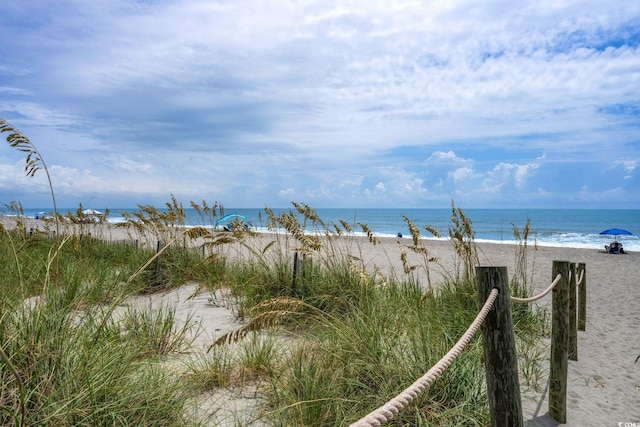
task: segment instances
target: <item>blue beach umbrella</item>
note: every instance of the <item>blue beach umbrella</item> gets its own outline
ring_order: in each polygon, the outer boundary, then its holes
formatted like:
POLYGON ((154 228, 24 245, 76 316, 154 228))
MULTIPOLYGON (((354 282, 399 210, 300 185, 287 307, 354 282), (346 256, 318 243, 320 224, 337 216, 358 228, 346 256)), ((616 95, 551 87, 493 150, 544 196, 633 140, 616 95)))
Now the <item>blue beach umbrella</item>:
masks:
POLYGON ((603 231, 598 234, 603 235, 611 235, 615 236, 624 235, 633 235, 630 231, 618 228, 612 228, 603 231))

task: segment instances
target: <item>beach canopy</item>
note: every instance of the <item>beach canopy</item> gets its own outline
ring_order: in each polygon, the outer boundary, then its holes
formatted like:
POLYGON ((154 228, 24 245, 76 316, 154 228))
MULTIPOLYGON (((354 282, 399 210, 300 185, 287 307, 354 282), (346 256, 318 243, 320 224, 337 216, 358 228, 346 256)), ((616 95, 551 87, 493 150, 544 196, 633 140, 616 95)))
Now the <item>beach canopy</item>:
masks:
POLYGON ((618 228, 612 228, 603 231, 598 234, 603 235, 612 235, 616 236, 621 235, 633 235, 630 231, 618 228))
POLYGON ((246 228, 248 227, 245 216, 238 214, 233 213, 224 216, 218 220, 215 224, 214 229, 217 230, 227 231, 231 231, 231 228, 235 225, 240 224, 246 228))
POLYGON ((242 222, 246 220, 246 217, 242 215, 233 213, 224 216, 217 221, 215 225, 217 226, 221 224, 226 223, 237 221, 238 221, 242 222))
POLYGON ((81 212, 85 215, 103 215, 102 212, 92 209, 86 209, 81 212))

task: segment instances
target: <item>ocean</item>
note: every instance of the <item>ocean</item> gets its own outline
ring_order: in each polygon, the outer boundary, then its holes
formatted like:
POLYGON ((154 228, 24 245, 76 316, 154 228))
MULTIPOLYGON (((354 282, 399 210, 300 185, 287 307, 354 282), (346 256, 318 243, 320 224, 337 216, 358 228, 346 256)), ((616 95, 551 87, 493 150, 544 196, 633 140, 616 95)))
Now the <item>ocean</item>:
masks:
MULTIPOLYGON (((618 236, 626 251, 640 251, 640 210, 596 209, 463 209, 464 215, 470 220, 477 242, 514 243, 513 229, 515 225, 521 231, 529 219, 530 225, 529 245, 535 240, 539 246, 569 247, 576 248, 601 249, 612 240, 614 236, 605 236, 598 234, 603 230, 616 227, 630 231, 634 236, 618 236)), ((406 237, 410 237, 403 215, 419 228, 424 238, 435 238, 423 228, 429 226, 434 227, 442 233, 441 239, 446 239, 451 222, 451 209, 406 209, 398 208, 376 209, 337 209, 321 208, 315 210, 320 218, 329 226, 342 220, 352 225, 362 223, 367 224, 374 234, 381 237, 395 237, 399 233, 406 237)), ((266 222, 267 216, 263 208, 247 208, 231 209, 224 207, 225 214, 235 213, 245 216, 258 232, 268 232, 266 222)), ((194 209, 185 208, 186 225, 214 225, 203 220, 194 209)), ((116 223, 124 220, 122 212, 134 212, 138 209, 124 209, 110 208, 109 222, 116 223)), ((46 211, 51 209, 24 209, 25 216, 34 217, 41 211, 46 211)), ((271 209, 278 214, 291 208, 271 209)), ((361 228, 356 225, 354 234, 363 234, 361 228)), ((58 210, 63 214, 68 211, 75 212, 75 208, 58 210)))

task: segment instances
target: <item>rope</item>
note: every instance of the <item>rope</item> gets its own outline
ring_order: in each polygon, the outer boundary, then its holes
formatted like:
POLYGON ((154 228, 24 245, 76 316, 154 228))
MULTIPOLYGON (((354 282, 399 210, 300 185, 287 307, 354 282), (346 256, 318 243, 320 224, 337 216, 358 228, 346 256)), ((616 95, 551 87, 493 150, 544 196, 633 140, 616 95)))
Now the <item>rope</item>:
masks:
POLYGON ((535 296, 527 298, 522 298, 512 297, 510 298, 512 302, 521 303, 528 303, 536 301, 542 298, 552 291, 559 282, 562 276, 561 274, 558 274, 555 279, 548 288, 541 293, 535 296))
POLYGON ((579 280, 577 280, 576 285, 579 286, 581 284, 584 277, 584 274, 585 270, 583 269, 581 269, 580 272, 579 280))
POLYGON ((400 394, 387 403, 356 422, 350 425, 350 427, 374 427, 379 426, 389 421, 398 413, 405 408, 441 375, 455 359, 464 349, 485 319, 499 292, 495 287, 491 292, 484 305, 469 328, 447 354, 442 358, 422 377, 417 380, 400 394))

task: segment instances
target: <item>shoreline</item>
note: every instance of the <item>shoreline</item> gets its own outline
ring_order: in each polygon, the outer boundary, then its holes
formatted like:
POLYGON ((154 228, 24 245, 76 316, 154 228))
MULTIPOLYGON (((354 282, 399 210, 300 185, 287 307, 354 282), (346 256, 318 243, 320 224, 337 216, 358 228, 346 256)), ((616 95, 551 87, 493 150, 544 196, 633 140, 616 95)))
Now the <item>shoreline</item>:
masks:
MULTIPOLYGON (((529 233, 529 242, 538 246, 551 247, 594 249, 602 249, 616 237, 596 234, 600 229, 592 224, 584 230, 580 230, 574 227, 568 226, 565 231, 553 231, 553 227, 543 221, 537 230, 534 226, 529 233)), ((509 227, 498 233, 491 227, 487 228, 487 224, 480 224, 477 231, 481 234, 476 236, 476 242, 481 243, 512 244, 518 244, 509 227), (493 230, 487 234, 488 229, 493 230)), ((396 238, 398 231, 402 231, 404 238, 411 238, 404 223, 396 232, 388 232, 388 225, 378 223, 370 224, 377 238, 396 238)), ((625 250, 632 252, 640 252, 640 236, 621 236, 621 241, 625 246, 625 250)), ((207 228, 213 228, 213 224, 206 222, 213 220, 210 218, 201 218, 194 222, 187 222, 182 227, 188 228, 201 226, 207 228)), ((259 224, 253 225, 253 230, 261 234, 272 234, 261 220, 259 224)), ((123 222, 124 218, 116 218, 110 217, 105 219, 104 225, 117 226, 123 222)), ((421 240, 431 241, 446 240, 446 237, 435 237, 428 233, 423 233, 421 240)), ((365 232, 360 230, 359 225, 353 224, 353 236, 366 236, 365 232)), ((34 215, 26 215, 21 218, 28 220, 35 220, 34 215)), ((443 235, 447 235, 447 228, 439 224, 443 235)), ((307 230, 307 234, 313 234, 314 230, 307 230)), ((331 230, 331 220, 327 225, 331 230)), ((190 217, 186 219, 195 220, 190 217)), ((6 217, 13 217, 5 214, 6 217)))

